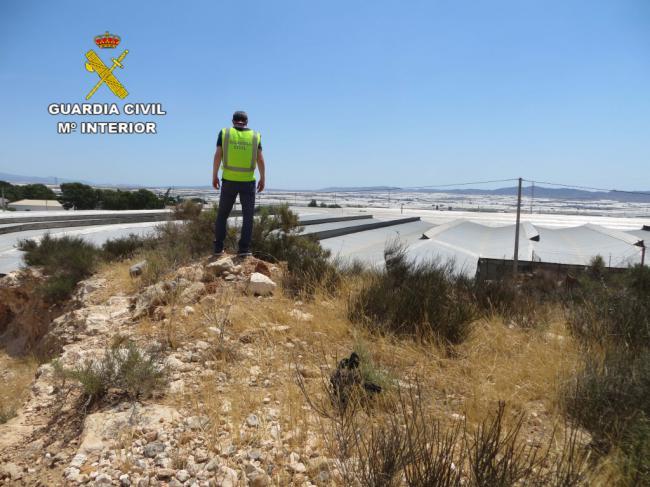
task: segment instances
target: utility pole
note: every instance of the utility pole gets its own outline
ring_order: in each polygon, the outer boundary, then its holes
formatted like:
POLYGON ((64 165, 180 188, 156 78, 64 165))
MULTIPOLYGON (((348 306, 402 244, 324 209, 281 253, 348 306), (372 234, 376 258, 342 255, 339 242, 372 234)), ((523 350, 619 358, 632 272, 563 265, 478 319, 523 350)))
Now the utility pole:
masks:
POLYGON ((514 254, 513 263, 513 276, 516 276, 518 272, 519 250, 519 235, 520 219, 521 207, 522 185, 522 178, 518 178, 518 187, 517 210, 516 215, 515 238, 514 254))
POLYGON ((646 248, 645 244, 643 244, 641 250, 641 265, 642 267, 646 264, 645 263, 646 248))

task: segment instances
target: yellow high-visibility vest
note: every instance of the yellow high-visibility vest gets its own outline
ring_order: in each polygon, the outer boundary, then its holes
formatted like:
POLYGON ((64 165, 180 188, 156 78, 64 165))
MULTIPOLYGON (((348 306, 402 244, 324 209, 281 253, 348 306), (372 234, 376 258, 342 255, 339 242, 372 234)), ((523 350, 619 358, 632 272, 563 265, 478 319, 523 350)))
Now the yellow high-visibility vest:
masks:
POLYGON ((223 157, 223 178, 231 181, 246 182, 255 180, 255 171, 257 160, 258 149, 261 139, 261 133, 251 130, 238 130, 234 128, 223 128, 221 134, 223 157))

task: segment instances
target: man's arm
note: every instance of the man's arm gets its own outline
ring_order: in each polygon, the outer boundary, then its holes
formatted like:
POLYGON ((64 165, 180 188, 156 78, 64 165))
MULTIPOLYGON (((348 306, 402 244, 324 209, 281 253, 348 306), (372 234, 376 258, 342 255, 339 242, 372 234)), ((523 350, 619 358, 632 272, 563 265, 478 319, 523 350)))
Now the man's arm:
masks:
POLYGON ((260 176, 260 178, 257 185, 257 189, 260 194, 265 188, 265 162, 262 150, 259 148, 257 156, 257 165, 260 176))
POLYGON ((214 156, 213 167, 213 173, 212 184, 214 188, 218 190, 220 186, 219 181, 219 170, 222 158, 222 146, 217 146, 217 148, 214 156))

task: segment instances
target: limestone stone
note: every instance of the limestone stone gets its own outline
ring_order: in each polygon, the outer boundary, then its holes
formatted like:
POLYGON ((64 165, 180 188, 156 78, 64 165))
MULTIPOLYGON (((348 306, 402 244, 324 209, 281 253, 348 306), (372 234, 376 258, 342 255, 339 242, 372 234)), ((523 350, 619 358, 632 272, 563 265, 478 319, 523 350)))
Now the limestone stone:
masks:
POLYGON ((209 263, 206 267, 206 273, 214 277, 218 277, 227 272, 231 272, 235 266, 231 258, 229 257, 223 257, 213 262, 209 263))
POLYGON ((194 282, 183 290, 181 294, 180 299, 183 304, 191 304, 197 302, 200 297, 205 293, 205 284, 201 282, 194 282))
POLYGON ((277 286, 275 282, 268 277, 263 274, 259 273, 253 273, 250 277, 247 287, 247 291, 251 294, 261 296, 267 296, 273 293, 277 286))

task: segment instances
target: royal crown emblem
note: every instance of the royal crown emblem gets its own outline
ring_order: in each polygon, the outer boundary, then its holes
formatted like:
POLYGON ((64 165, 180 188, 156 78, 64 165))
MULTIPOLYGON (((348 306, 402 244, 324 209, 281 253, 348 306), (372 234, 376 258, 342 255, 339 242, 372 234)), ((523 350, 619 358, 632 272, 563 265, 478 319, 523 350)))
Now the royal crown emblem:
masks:
POLYGON ((97 46, 102 49, 107 48, 115 48, 120 44, 121 38, 117 35, 111 34, 107 30, 105 33, 97 36, 95 36, 94 40, 97 46))
MULTIPOLYGON (((113 72, 116 67, 122 68, 124 67, 122 63, 129 51, 125 49, 121 55, 116 58, 112 58, 112 64, 110 67, 105 64, 96 53, 91 48, 86 54, 87 61, 85 65, 88 72, 94 72, 99 76, 99 80, 86 97, 87 100, 91 98, 98 89, 104 84, 108 87, 110 91, 118 97, 124 99, 129 93, 115 76, 113 72)), ((106 33, 95 37, 93 41, 101 48, 115 48, 121 41, 120 37, 106 31, 106 33)))

